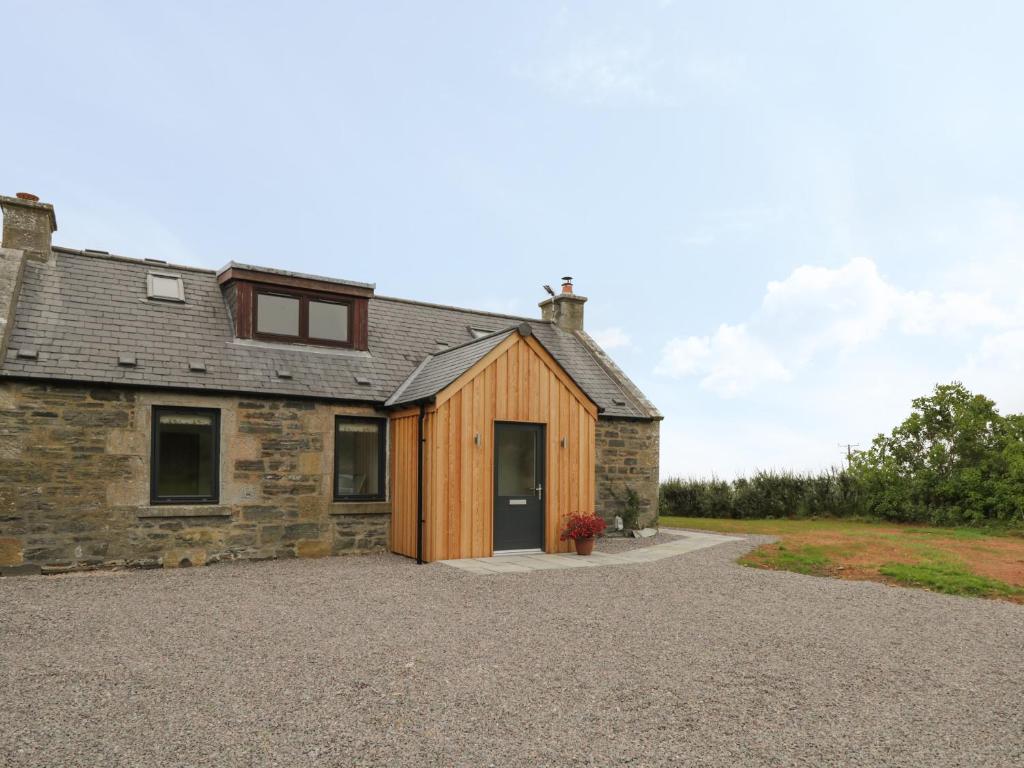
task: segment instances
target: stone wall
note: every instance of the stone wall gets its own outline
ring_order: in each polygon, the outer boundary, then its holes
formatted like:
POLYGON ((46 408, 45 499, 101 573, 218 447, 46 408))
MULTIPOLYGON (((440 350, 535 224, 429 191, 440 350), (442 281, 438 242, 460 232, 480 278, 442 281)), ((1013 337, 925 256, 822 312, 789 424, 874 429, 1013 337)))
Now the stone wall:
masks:
POLYGON ((46 572, 115 565, 178 567, 226 560, 319 556, 386 549, 391 504, 333 502, 332 497, 334 415, 342 414, 373 415, 373 409, 297 400, 192 394, 0 381, 0 573, 46 572), (149 505, 152 405, 182 405, 221 409, 220 503, 216 505, 149 505))
POLYGON ((623 515, 627 489, 633 489, 639 496, 639 523, 641 527, 655 523, 658 512, 659 482, 659 445, 660 421, 645 421, 602 417, 598 420, 596 432, 596 457, 597 513, 610 522, 617 515, 623 515))

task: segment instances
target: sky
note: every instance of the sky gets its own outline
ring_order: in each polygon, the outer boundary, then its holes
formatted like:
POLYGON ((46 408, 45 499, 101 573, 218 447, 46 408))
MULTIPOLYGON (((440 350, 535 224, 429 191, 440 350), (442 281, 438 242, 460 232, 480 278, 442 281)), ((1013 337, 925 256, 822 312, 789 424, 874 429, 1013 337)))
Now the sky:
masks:
POLYGON ((0 67, 0 192, 30 191, 57 208, 56 244, 216 268, 232 260, 377 283, 379 294, 534 316, 545 285, 573 274, 577 292, 587 296, 585 325, 662 411, 662 476, 731 476, 760 469, 814 470, 841 462, 845 442, 865 445, 909 414, 910 400, 954 379, 993 398, 1003 412, 1024 411, 1024 45, 1024 4, 1013 2, 673 2, 107 3, 0 1, 4 62, 0 67))

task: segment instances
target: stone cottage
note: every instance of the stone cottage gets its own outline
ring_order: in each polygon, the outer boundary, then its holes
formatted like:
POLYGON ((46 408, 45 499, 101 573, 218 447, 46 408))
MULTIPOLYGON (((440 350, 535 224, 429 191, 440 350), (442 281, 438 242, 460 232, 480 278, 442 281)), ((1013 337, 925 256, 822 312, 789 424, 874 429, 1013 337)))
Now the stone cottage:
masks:
POLYGON ((540 304, 540 320, 379 296, 372 284, 233 263, 217 271, 52 246, 55 210, 29 194, 0 198, 4 230, 0 256, 0 574, 38 573, 114 565, 177 567, 237 559, 320 556, 388 549, 425 561, 506 551, 559 551, 558 525, 572 511, 595 511, 607 518, 637 512, 640 524, 653 521, 657 510, 660 414, 584 330, 584 297, 576 294, 570 278, 540 304))

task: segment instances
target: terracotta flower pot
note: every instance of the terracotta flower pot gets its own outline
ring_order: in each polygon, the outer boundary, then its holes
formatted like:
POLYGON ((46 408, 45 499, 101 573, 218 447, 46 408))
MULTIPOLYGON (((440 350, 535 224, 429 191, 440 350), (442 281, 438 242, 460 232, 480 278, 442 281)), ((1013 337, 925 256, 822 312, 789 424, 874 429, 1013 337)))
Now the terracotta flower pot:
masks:
POLYGON ((580 538, 574 539, 577 554, 583 556, 588 556, 592 554, 595 544, 595 537, 589 537, 587 538, 580 538))

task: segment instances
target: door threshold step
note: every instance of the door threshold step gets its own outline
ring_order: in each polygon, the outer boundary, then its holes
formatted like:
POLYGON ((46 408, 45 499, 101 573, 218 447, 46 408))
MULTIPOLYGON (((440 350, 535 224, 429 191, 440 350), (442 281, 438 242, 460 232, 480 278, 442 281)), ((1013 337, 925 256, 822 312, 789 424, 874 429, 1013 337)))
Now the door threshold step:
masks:
POLYGON ((543 554, 543 550, 539 548, 528 548, 524 549, 495 550, 492 555, 496 557, 505 556, 535 554, 543 554))

